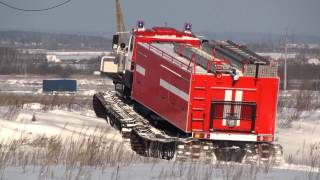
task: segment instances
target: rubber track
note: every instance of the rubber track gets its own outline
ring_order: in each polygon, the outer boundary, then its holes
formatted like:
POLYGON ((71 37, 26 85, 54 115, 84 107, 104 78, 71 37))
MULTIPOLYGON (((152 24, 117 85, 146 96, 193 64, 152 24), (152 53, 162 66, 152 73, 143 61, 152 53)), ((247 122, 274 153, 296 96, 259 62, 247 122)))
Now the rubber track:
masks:
POLYGON ((210 145, 189 139, 184 139, 170 136, 163 132, 153 127, 149 121, 133 110, 133 107, 125 103, 111 91, 107 91, 103 93, 98 93, 93 96, 93 104, 94 110, 98 117, 105 118, 112 125, 118 128, 122 134, 124 138, 130 139, 131 148, 138 154, 145 156, 170 160, 175 159, 185 161, 196 161, 200 160, 211 161, 213 156, 213 152, 210 145))

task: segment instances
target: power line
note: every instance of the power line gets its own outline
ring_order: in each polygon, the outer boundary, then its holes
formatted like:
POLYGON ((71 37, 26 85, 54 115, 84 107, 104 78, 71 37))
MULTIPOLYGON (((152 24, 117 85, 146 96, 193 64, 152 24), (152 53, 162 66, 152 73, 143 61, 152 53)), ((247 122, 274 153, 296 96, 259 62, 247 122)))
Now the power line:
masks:
POLYGON ((73 0, 67 0, 59 4, 49 7, 41 9, 27 9, 16 7, 5 2, 0 1, 0 5, 2 5, 15 10, 22 11, 31 12, 35 12, 46 11, 54 9, 64 5, 72 1, 73 0))

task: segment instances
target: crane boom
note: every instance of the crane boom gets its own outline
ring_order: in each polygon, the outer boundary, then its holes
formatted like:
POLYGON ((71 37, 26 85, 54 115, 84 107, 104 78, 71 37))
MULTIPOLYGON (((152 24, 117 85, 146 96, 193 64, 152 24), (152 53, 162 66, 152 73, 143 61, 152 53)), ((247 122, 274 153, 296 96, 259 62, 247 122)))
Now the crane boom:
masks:
POLYGON ((124 23, 123 16, 120 3, 120 0, 115 0, 116 15, 117 31, 118 32, 123 32, 125 31, 125 27, 124 23))

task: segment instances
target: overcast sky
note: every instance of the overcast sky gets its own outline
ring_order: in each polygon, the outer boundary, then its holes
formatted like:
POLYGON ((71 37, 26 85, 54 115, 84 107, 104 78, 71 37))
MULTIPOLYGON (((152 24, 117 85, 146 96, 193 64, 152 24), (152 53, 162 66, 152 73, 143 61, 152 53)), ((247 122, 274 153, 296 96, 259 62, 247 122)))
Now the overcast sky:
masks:
MULTIPOLYGON (((143 19, 147 26, 162 25, 166 23, 171 27, 182 28, 185 22, 192 22, 194 32, 259 32, 283 34, 287 26, 289 33, 320 36, 320 0, 121 0, 126 27, 130 28, 135 25, 137 19, 143 19)), ((91 33, 111 33, 115 31, 115 19, 114 0, 73 0, 72 2, 60 8, 45 12, 19 12, 0 5, 0 29, 20 30, 47 31, 91 33)), ((21 8, 42 8, 59 3, 65 0, 0 0, 21 8)))

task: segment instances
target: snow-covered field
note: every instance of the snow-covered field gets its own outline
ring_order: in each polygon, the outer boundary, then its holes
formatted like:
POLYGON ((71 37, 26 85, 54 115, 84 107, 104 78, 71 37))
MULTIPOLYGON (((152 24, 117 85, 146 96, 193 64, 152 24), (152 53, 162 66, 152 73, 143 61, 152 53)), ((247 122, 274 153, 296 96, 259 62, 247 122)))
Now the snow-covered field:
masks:
MULTIPOLYGON (((277 140, 284 148, 286 162, 278 167, 262 167, 233 163, 218 163, 214 164, 184 163, 147 158, 136 155, 130 148, 129 143, 121 137, 120 133, 109 126, 104 119, 97 118, 91 109, 66 108, 65 106, 54 106, 50 108, 38 103, 29 103, 15 108, 8 106, 0 106, 0 179, 82 179, 182 179, 268 179, 275 180, 282 179, 313 180, 320 179, 320 110, 303 111, 299 120, 292 122, 290 127, 277 129, 277 140)), ((7 78, 0 79, 0 89, 13 93, 22 88, 22 92, 28 89, 40 87, 41 77, 23 78, 7 78)), ((78 78, 78 83, 82 90, 78 95, 86 97, 90 96, 101 88, 109 88, 105 85, 111 81, 97 78, 78 78)), ((292 109, 286 108, 278 114, 279 122, 284 120, 291 113, 292 109)), ((293 98, 288 95, 284 98, 293 98)))
POLYGON ((104 168, 82 167, 67 168, 63 166, 51 166, 45 169, 41 167, 27 166, 23 168, 21 167, 8 167, 5 171, 4 179, 17 180, 23 179, 27 180, 40 179, 64 179, 99 180, 103 180, 107 179, 114 180, 147 180, 154 179, 177 180, 185 180, 189 179, 202 180, 279 180, 319 180, 319 173, 295 167, 289 167, 285 169, 276 168, 270 169, 237 164, 226 164, 210 165, 186 163, 160 162, 156 162, 152 163, 148 162, 149 163, 134 163, 124 166, 111 166, 104 168))
POLYGON ((302 148, 307 148, 311 145, 313 144, 320 143, 320 110, 318 110, 314 112, 310 112, 310 114, 306 117, 304 117, 309 119, 305 119, 298 121, 293 122, 291 128, 282 128, 278 130, 279 132, 278 136, 280 145, 281 144, 285 144, 284 149, 287 155, 288 154, 294 154, 300 151, 302 151, 302 148))
MULTIPOLYGON (((25 110, 20 113, 14 121, 0 120, 0 141, 3 145, 13 140, 18 140, 22 137, 30 138, 30 139, 39 137, 40 136, 53 137, 58 136, 63 139, 67 139, 74 136, 78 136, 89 137, 93 135, 100 135, 101 132, 106 138, 106 140, 111 139, 118 142, 122 142, 121 135, 112 128, 106 125, 106 122, 102 119, 96 118, 93 112, 87 112, 86 114, 82 114, 78 112, 73 112, 61 110, 54 110, 46 112, 25 110), (101 128, 104 131, 100 132, 101 128)), ((33 108, 38 109, 36 106, 33 108)))
MULTIPOLYGON (((33 151, 37 151, 40 147, 31 145, 41 138, 45 137, 45 141, 58 138, 66 148, 70 148, 70 143, 83 143, 83 139, 89 139, 93 137, 103 137, 102 145, 110 148, 110 142, 121 144, 121 149, 124 150, 123 154, 128 154, 136 159, 127 164, 122 161, 109 163, 102 165, 82 165, 77 163, 70 167, 65 164, 64 160, 57 164, 42 165, 43 161, 37 162, 29 161, 24 165, 19 161, 13 161, 4 166, 0 166, 0 175, 5 179, 21 179, 25 178, 30 179, 129 179, 187 179, 191 176, 195 179, 273 179, 316 179, 320 178, 320 173, 318 167, 303 165, 286 163, 278 167, 258 167, 233 163, 208 165, 206 164, 197 164, 168 162, 161 160, 156 160, 140 157, 132 152, 127 142, 124 142, 120 134, 112 128, 102 119, 96 118, 93 111, 81 112, 62 110, 54 110, 43 112, 41 104, 29 104, 17 115, 15 120, 0 120, 0 141, 2 145, 2 153, 6 146, 11 147, 13 140, 25 142, 19 142, 17 153, 22 151, 34 156, 33 151)), ((303 142, 305 142, 305 151, 308 151, 307 144, 317 142, 320 132, 315 130, 318 126, 313 126, 313 130, 308 129, 313 125, 307 124, 305 129, 298 127, 294 127, 290 129, 279 129, 279 141, 284 147, 286 153, 295 153, 303 148, 303 142), (311 136, 312 142, 306 141, 311 136), (302 136, 298 137, 297 132, 302 136)), ((48 156, 47 154, 43 156, 37 154, 41 159, 48 156)), ((320 115, 320 112, 316 112, 312 117, 320 115)), ((109 156, 109 155, 106 150, 104 155, 109 156)), ((117 147, 112 151, 118 151, 117 147)), ((45 148, 41 151, 48 151, 45 148)), ((122 155, 119 157, 128 157, 122 155)), ((60 155, 62 159, 64 155, 60 155)))
MULTIPOLYGON (((60 77, 47 76, 49 77, 35 76, 30 77, 26 76, 14 76, 16 77, 8 76, 1 76, 0 74, 0 92, 12 93, 21 94, 37 94, 42 93, 42 81, 44 80, 55 79, 64 79, 60 77)), ((71 77, 67 79, 72 79, 77 80, 77 90, 76 94, 82 95, 91 96, 97 91, 112 87, 112 80, 105 78, 97 76, 93 76, 89 77, 71 77)))

